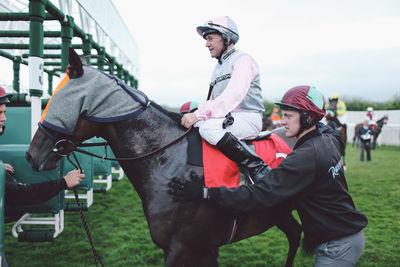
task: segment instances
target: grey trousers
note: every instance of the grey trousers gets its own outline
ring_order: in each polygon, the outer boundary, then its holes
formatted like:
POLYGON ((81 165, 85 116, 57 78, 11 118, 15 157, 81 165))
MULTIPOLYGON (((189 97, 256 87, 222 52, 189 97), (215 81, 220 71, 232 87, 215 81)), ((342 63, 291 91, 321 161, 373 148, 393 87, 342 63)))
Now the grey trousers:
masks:
POLYGON ((364 150, 366 151, 367 157, 367 161, 370 161, 371 159, 371 142, 369 141, 365 141, 367 142, 360 141, 360 161, 364 161, 364 150))
POLYGON ((364 235, 363 231, 358 232, 358 233, 338 239, 327 242, 322 244, 315 248, 316 256, 314 267, 346 267, 355 266, 363 251, 364 247, 364 235))

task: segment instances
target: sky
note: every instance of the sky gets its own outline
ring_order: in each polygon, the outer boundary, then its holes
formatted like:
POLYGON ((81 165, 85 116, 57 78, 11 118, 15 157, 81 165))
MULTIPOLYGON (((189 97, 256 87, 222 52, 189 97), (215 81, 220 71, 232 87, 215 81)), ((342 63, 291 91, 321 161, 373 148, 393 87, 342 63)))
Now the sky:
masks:
MULTIPOLYGON (((230 16, 238 26, 240 38, 235 48, 251 55, 258 64, 261 80, 261 85, 264 99, 273 102, 279 100, 287 90, 297 85, 315 85, 328 98, 335 92, 345 99, 360 99, 370 101, 387 101, 400 96, 400 0, 203 0, 199 1, 181 0, 111 0, 135 39, 139 48, 139 89, 146 93, 150 99, 162 105, 177 107, 188 101, 204 102, 207 96, 212 71, 217 63, 216 59, 211 58, 204 39, 196 33, 196 27, 215 17, 225 15, 230 16)), ((0 84, 12 84, 12 61, 0 58, 0 84)), ((21 88, 27 88, 28 80, 27 67, 21 66, 21 88)))
POLYGON ((196 33, 196 28, 211 18, 224 15, 230 16, 238 25, 240 38, 235 48, 251 55, 258 63, 264 99, 270 101, 279 100, 288 89, 297 85, 315 85, 328 99, 334 92, 345 98, 354 98, 372 101, 387 101, 400 94, 400 1, 396 0, 299 0, 295 1, 283 0, 278 1, 266 0, 210 0, 194 1, 176 0, 162 1, 112 0, 139 46, 140 65, 139 88, 147 94, 150 99, 160 104, 176 107, 188 101, 202 102, 206 99, 212 71, 217 61, 211 57, 203 39, 196 33))

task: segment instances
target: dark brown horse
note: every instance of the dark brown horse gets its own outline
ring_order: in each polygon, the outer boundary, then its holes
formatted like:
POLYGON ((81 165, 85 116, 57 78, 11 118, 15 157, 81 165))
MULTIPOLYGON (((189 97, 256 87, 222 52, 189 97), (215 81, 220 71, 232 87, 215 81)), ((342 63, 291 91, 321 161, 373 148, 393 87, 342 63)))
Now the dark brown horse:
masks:
MULTIPOLYGON (((383 117, 376 122, 375 132, 373 136, 372 145, 372 149, 375 149, 376 147, 376 142, 378 137, 382 131, 383 126, 386 124, 387 124, 388 119, 388 115, 384 115, 383 117)), ((360 123, 356 125, 354 129, 354 134, 352 142, 352 146, 353 146, 358 143, 359 139, 357 135, 359 129, 363 124, 364 123, 360 123)))
MULTIPOLYGON (((102 137, 108 142, 116 157, 121 158, 140 157, 136 159, 118 161, 125 172, 141 199, 145 216, 147 220, 153 242, 164 251, 165 266, 171 267, 192 266, 218 266, 218 248, 226 243, 231 230, 231 225, 234 218, 238 220, 237 236, 235 242, 262 233, 275 225, 284 232, 289 242, 289 249, 286 266, 292 265, 300 241, 301 227, 292 215, 290 207, 284 206, 243 214, 233 213, 209 202, 198 202, 176 203, 168 193, 168 183, 172 177, 190 177, 190 172, 194 171, 203 178, 203 168, 187 164, 187 157, 188 139, 184 137, 174 144, 162 150, 157 150, 178 137, 183 135, 186 130, 179 125, 179 117, 166 111, 156 104, 145 105, 144 111, 136 116, 113 122, 99 122, 88 119, 87 115, 91 110, 81 112, 73 130, 73 135, 67 135, 44 125, 36 132, 26 156, 34 170, 43 170, 55 168, 61 157, 53 151, 62 149, 64 153, 69 152, 82 142, 94 136, 102 137), (59 139, 67 139, 60 148, 60 143, 56 144, 59 139), (156 150, 157 152, 144 157, 139 156, 156 150)), ((89 67, 83 67, 76 53, 72 50, 69 57, 70 65, 69 75, 74 78, 74 84, 79 84, 80 79, 84 80, 86 75, 90 72, 89 67)), ((99 76, 94 78, 92 83, 85 87, 83 91, 95 89, 100 84, 104 84, 109 77, 99 71, 99 76)), ((53 95, 53 102, 61 91, 73 90, 69 80, 59 92, 53 95)), ((88 96, 83 94, 81 98, 70 96, 85 107, 85 100, 88 96)), ((65 107, 65 112, 69 112, 70 107, 65 107)), ((46 117, 52 111, 48 109, 46 117)), ((101 105, 107 105, 106 101, 101 105)))

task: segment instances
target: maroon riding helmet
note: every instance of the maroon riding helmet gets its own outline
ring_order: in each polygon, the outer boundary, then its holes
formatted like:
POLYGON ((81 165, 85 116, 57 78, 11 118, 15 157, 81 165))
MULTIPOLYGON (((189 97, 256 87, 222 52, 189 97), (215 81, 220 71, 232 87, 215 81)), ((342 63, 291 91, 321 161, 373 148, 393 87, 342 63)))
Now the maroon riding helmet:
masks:
POLYGON ((0 104, 5 104, 10 103, 10 100, 9 100, 13 95, 9 93, 6 93, 5 89, 1 87, 0 88, 0 104))
POLYGON ((315 87, 311 86, 296 86, 287 91, 280 102, 274 103, 279 105, 282 110, 295 110, 300 112, 300 120, 301 128, 300 132, 311 127, 321 120, 325 115, 325 101, 323 96, 315 87), (310 121, 308 118, 309 115, 312 119, 310 121))
POLYGON ((193 101, 190 101, 185 103, 181 106, 180 111, 180 113, 183 114, 195 111, 197 108, 198 107, 198 103, 193 101))

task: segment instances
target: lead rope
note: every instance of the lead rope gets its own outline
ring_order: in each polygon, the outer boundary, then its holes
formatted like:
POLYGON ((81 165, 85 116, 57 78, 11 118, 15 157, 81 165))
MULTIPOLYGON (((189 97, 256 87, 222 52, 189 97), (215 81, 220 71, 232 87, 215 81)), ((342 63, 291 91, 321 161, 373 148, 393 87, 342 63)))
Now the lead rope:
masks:
MULTIPOLYGON (((100 256, 95 248, 89 227, 85 218, 80 202, 78 195, 77 189, 76 186, 73 190, 76 202, 78 206, 82 223, 90 243, 96 266, 97 267, 100 261, 101 266, 104 267, 104 265, 102 261, 100 256)), ((76 156, 74 152, 72 152, 72 154, 77 164, 77 165, 73 163, 71 159, 70 160, 69 155, 67 155, 67 159, 75 168, 80 170, 80 173, 83 173, 83 171, 76 156)))

